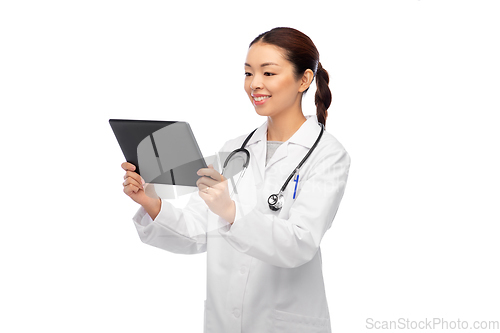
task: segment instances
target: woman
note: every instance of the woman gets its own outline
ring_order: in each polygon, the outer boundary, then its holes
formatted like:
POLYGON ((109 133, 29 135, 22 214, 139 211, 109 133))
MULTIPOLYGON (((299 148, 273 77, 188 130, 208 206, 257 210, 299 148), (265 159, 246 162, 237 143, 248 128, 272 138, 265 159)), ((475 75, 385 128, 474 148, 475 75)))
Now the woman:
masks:
POLYGON ((199 191, 192 195, 186 207, 182 210, 161 199, 148 197, 144 191, 142 178, 134 172, 135 166, 129 163, 121 164, 125 171, 124 192, 141 206, 133 219, 141 240, 146 243, 172 252, 188 254, 207 252, 207 297, 205 303, 205 332, 331 332, 330 319, 323 280, 320 242, 334 219, 345 189, 351 159, 341 144, 329 132, 323 131, 331 98, 328 75, 319 62, 319 54, 313 42, 303 33, 291 28, 276 28, 258 36, 250 45, 245 63, 245 90, 257 113, 268 118, 252 135, 246 134, 229 141, 221 148, 224 153, 240 148, 243 143, 251 156, 248 168, 237 188, 237 194, 231 199, 227 180, 212 166, 198 170, 200 177, 197 183, 199 191), (317 88, 315 100, 317 108, 317 116, 303 116, 301 99, 315 77, 317 88), (291 173, 294 177, 282 193, 282 207, 275 210, 271 207, 269 195, 278 192, 291 173), (312 152, 298 169, 297 166, 309 152, 312 152))

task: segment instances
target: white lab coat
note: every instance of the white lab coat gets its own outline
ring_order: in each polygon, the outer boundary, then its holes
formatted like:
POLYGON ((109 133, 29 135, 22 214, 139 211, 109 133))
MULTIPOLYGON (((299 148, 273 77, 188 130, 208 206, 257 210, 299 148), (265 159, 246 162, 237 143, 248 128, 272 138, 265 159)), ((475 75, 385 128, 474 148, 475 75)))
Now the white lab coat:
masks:
MULTIPOLYGON (((154 222, 141 206, 133 219, 140 238, 144 243, 176 253, 189 254, 207 252, 207 293, 205 302, 204 333, 302 332, 315 333, 331 332, 330 318, 323 280, 320 244, 322 238, 331 225, 343 196, 350 165, 350 157, 342 145, 326 129, 316 148, 301 168, 297 189, 292 178, 285 191, 285 201, 281 210, 276 212, 270 210, 267 203, 269 195, 277 193, 289 175, 311 148, 321 131, 316 116, 310 115, 295 134, 278 148, 266 167, 267 121, 253 134, 246 147, 251 154, 250 163, 238 186, 237 194, 233 196, 236 206, 236 216, 233 226, 210 211, 197 192, 192 194, 186 207, 182 209, 175 207, 169 202, 162 200, 161 210, 154 222)), ((225 143, 221 151, 229 152, 240 147, 249 132, 225 143)))

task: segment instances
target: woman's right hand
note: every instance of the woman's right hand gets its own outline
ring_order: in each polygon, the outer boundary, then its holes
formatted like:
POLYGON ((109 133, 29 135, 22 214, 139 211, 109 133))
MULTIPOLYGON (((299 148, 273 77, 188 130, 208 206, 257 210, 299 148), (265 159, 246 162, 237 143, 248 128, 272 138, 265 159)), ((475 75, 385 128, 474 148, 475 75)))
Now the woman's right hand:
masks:
POLYGON ((124 193, 137 203, 145 207, 150 205, 153 200, 159 201, 157 200, 159 199, 150 197, 146 194, 144 185, 146 185, 143 179, 140 175, 135 172, 136 168, 134 164, 127 162, 125 162, 120 165, 126 172, 124 177, 125 181, 123 182, 124 190, 123 188, 124 193))

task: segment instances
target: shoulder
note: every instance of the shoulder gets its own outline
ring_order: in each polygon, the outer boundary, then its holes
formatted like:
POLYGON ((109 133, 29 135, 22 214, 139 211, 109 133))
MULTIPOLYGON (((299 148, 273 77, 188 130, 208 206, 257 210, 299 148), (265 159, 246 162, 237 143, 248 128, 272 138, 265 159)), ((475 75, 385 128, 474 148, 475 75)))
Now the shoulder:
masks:
POLYGON ((323 181, 327 182, 333 179, 340 179, 346 177, 349 172, 351 163, 351 159, 349 154, 341 142, 333 135, 325 130, 321 139, 312 154, 308 162, 303 165, 302 170, 304 177, 304 181, 313 178, 319 181, 323 181))
POLYGON ((340 141, 333 135, 325 130, 320 141, 311 155, 309 160, 305 163, 301 169, 301 181, 303 181, 303 186, 302 193, 308 193, 316 196, 319 192, 323 196, 327 197, 327 201, 338 203, 342 197, 348 178, 351 162, 350 155, 340 141))
POLYGON ((351 160, 349 154, 345 148, 339 140, 333 135, 325 130, 321 139, 316 148, 318 151, 324 158, 333 159, 337 161, 341 160, 349 165, 351 160))

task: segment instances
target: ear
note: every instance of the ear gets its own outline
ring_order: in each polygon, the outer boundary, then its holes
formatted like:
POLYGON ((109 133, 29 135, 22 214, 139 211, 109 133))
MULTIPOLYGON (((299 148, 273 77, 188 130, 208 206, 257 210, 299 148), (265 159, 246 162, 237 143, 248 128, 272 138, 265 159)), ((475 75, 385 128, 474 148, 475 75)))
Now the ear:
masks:
POLYGON ((311 69, 307 69, 304 73, 301 79, 301 84, 299 88, 299 92, 303 92, 307 89, 308 89, 314 78, 314 74, 312 70, 311 69))

